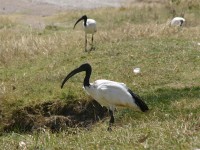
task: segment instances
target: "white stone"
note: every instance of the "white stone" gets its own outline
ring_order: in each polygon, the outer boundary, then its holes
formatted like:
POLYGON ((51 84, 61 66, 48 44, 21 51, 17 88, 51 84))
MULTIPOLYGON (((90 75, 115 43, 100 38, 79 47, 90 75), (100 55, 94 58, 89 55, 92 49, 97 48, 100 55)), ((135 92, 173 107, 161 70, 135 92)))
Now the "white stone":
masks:
POLYGON ((133 71, 135 74, 139 74, 141 71, 141 69, 139 68, 134 68, 133 71))

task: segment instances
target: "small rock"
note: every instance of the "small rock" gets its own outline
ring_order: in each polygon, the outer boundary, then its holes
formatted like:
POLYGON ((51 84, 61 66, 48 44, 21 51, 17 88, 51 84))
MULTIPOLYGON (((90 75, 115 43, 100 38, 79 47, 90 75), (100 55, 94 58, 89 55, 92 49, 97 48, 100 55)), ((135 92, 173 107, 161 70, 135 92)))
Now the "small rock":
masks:
POLYGON ((139 74, 141 71, 141 69, 139 68, 134 68, 133 71, 135 74, 139 74))
POLYGON ((26 150, 27 149, 26 144, 24 141, 20 141, 19 144, 19 148, 23 150, 26 150))

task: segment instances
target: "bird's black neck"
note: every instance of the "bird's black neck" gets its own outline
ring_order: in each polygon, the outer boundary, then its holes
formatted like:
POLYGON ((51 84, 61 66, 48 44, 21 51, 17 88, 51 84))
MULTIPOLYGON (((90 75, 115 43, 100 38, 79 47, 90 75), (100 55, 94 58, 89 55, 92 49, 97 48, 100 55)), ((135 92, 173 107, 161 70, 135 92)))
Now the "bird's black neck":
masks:
POLYGON ((86 27, 87 18, 84 18, 84 26, 86 27))
POLYGON ((84 84, 83 82, 85 88, 85 86, 90 86, 89 80, 91 75, 92 70, 90 66, 89 66, 85 69, 86 73, 84 80, 84 84))

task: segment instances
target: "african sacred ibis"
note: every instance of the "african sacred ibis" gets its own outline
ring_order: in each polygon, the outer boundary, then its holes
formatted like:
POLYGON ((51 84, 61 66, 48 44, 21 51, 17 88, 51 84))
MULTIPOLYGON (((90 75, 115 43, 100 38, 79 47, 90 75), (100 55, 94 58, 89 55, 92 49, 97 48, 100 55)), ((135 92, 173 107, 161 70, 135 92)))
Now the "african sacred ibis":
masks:
POLYGON ((176 17, 172 19, 170 23, 172 26, 182 26, 185 21, 185 19, 181 17, 176 17))
POLYGON ((77 23, 78 24, 82 19, 83 21, 83 26, 85 33, 85 51, 87 51, 87 34, 92 34, 92 37, 91 42, 92 40, 91 45, 92 45, 91 50, 92 50, 96 49, 93 47, 93 36, 96 31, 97 31, 96 26, 96 21, 92 19, 88 19, 86 15, 83 16, 77 20, 75 24, 74 25, 74 29, 77 23))
POLYGON ((114 118, 113 113, 115 107, 127 107, 139 109, 144 112, 148 110, 149 109, 145 102, 141 100, 139 96, 135 94, 123 83, 108 80, 100 79, 102 80, 97 80, 93 83, 89 82, 92 70, 91 65, 87 63, 84 64, 70 72, 65 78, 62 83, 61 87, 62 89, 67 80, 76 74, 80 72, 85 71, 86 73, 83 83, 84 88, 87 93, 103 106, 105 106, 109 109, 109 113, 111 117, 109 124, 108 130, 111 130, 111 126, 114 122, 114 118))

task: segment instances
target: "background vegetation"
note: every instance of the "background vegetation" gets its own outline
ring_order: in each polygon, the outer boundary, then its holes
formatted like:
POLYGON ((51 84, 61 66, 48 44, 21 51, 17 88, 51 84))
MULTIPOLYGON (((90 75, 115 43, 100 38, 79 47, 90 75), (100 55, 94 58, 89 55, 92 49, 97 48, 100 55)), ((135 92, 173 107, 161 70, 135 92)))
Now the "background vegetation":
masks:
POLYGON ((70 80, 62 91, 60 87, 61 82, 67 73, 84 62, 89 62, 93 68, 93 73, 91 78, 91 82, 97 79, 108 79, 126 83, 129 87, 143 98, 150 108, 149 112, 145 114, 128 109, 120 109, 115 113, 116 119, 116 123, 112 133, 107 131, 108 120, 97 123, 89 130, 79 128, 71 129, 57 133, 52 133, 48 131, 40 133, 28 133, 24 134, 16 132, 6 133, 2 132, 0 139, 0 144, 2 149, 20 149, 19 142, 25 142, 27 149, 131 149, 191 149, 200 148, 200 74, 200 30, 200 5, 198 0, 183 1, 179 0, 172 0, 159 3, 146 3, 142 2, 137 5, 130 5, 126 7, 116 8, 105 8, 90 10, 71 11, 43 18, 46 24, 45 28, 36 28, 28 26, 18 21, 23 15, 16 15, 0 16, 0 124, 2 128, 6 123, 14 110, 44 102, 53 101, 57 100, 67 102, 69 98, 76 101, 90 100, 87 94, 83 91, 82 86, 83 75, 79 74, 70 80), (96 50, 89 53, 84 53, 84 33, 79 24, 74 31, 72 28, 75 21, 84 14, 86 14, 97 21, 98 31, 95 35, 95 40, 96 50), (174 16, 181 16, 185 16, 186 22, 185 26, 181 28, 169 26, 169 20, 174 16), (136 67, 141 67, 141 75, 135 75, 132 69, 136 67))

